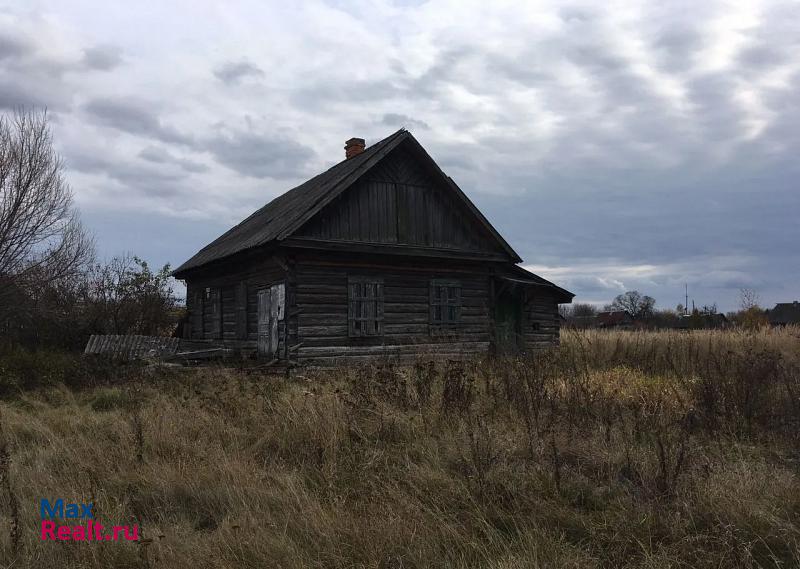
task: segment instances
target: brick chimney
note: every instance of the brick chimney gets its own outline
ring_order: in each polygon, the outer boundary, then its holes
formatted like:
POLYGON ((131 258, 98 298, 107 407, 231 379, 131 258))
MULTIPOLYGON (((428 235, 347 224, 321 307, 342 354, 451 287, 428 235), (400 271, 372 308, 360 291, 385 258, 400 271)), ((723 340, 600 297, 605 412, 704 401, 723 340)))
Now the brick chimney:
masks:
POLYGON ((362 138, 351 138, 345 142, 346 159, 351 158, 359 154, 364 151, 365 147, 365 140, 362 138))

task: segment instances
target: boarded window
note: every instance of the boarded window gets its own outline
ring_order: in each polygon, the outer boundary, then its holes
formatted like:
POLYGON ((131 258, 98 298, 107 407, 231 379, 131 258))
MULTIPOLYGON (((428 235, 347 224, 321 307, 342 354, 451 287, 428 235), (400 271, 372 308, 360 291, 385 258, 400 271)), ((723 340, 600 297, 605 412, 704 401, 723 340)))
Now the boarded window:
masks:
POLYGON ((430 322, 434 325, 451 325, 459 323, 461 320, 462 296, 461 291, 461 285, 460 281, 433 279, 430 285, 430 322))
POLYGON ((348 298, 349 302, 348 317, 348 333, 350 337, 358 337, 379 336, 383 334, 383 322, 384 300, 383 283, 381 279, 357 277, 349 277, 348 282, 348 298))

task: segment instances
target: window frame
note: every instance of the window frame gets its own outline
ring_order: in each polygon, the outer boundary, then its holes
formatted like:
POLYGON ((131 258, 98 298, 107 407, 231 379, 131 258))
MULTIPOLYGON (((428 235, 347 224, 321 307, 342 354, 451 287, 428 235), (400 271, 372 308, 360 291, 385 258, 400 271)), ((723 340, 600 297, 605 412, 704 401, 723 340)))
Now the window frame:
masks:
POLYGON ((348 338, 367 338, 384 336, 384 278, 364 276, 348 276, 348 338))
POLYGON ((429 323, 434 329, 449 328, 458 326, 462 323, 463 287, 461 281, 453 279, 431 279, 429 287, 430 291, 429 308, 429 323))

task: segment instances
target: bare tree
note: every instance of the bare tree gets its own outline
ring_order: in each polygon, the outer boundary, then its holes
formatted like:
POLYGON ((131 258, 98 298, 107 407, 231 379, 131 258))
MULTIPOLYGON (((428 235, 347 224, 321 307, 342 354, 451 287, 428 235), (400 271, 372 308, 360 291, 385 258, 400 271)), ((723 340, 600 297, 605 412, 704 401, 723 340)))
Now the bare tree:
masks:
POLYGON ((637 291, 628 291, 623 294, 617 296, 613 301, 611 305, 612 309, 617 310, 625 310, 635 319, 641 319, 651 317, 654 311, 655 301, 652 297, 642 294, 637 291))
POLYGON ((759 307, 760 301, 759 294, 754 289, 746 288, 742 288, 740 291, 740 307, 742 311, 747 311, 751 309, 759 307))
POLYGON ((593 324, 598 311, 594 305, 586 303, 576 303, 569 305, 560 305, 559 310, 562 316, 568 325, 576 327, 587 327, 593 324))
POLYGON ((573 305, 572 316, 576 318, 594 318, 597 314, 598 310, 594 305, 586 303, 576 303, 573 305))
POLYGON ((733 321, 739 325, 749 329, 756 329, 768 325, 767 312, 760 307, 760 298, 758 293, 753 289, 743 287, 740 291, 740 311, 732 315, 733 321))
POLYGON ((33 293, 56 281, 74 277, 91 257, 94 244, 81 224, 73 203, 72 193, 64 177, 64 162, 54 150, 46 112, 20 110, 10 115, 0 116, 0 283, 0 310, 23 292, 33 293))
POLYGON ((87 274, 84 304, 90 327, 94 332, 113 334, 133 334, 156 335, 170 333, 177 320, 177 301, 172 288, 175 282, 170 273, 170 266, 166 265, 154 272, 146 262, 135 256, 125 255, 113 258, 109 263, 93 265, 87 274))

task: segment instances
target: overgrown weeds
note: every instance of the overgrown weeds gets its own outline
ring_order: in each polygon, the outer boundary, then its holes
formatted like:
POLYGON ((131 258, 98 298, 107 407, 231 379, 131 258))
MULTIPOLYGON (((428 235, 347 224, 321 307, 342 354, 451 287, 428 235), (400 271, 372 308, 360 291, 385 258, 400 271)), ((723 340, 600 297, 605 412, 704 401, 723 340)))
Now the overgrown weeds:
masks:
POLYGON ((299 375, 290 380, 209 368, 181 375, 139 373, 135 383, 73 389, 45 388, 1 404, 4 434, 15 460, 4 462, 19 508, 4 498, 0 512, 0 560, 10 560, 19 551, 15 567, 63 566, 192 567, 788 567, 800 565, 800 489, 797 445, 800 338, 794 330, 754 333, 565 333, 560 349, 521 359, 462 362, 420 362, 409 370, 383 362, 357 369, 299 375), (68 545, 38 540, 36 500, 41 497, 92 498, 99 516, 108 523, 139 522, 149 542, 68 545))

